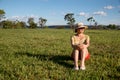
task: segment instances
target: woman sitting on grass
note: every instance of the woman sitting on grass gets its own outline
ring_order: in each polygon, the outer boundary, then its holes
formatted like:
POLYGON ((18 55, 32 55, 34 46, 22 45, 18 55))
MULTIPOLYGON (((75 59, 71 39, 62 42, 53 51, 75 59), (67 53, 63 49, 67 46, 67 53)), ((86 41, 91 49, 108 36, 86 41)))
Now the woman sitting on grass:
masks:
POLYGON ((89 58, 90 56, 88 52, 88 49, 87 49, 90 43, 90 41, 89 36, 84 34, 84 32, 87 27, 88 26, 84 26, 83 23, 78 23, 76 26, 75 30, 76 34, 72 36, 71 40, 71 44, 73 49, 72 54, 72 56, 74 60, 74 68, 75 70, 79 70, 78 63, 79 58, 81 61, 80 69, 83 70, 85 70, 86 69, 85 64, 85 60, 89 58))

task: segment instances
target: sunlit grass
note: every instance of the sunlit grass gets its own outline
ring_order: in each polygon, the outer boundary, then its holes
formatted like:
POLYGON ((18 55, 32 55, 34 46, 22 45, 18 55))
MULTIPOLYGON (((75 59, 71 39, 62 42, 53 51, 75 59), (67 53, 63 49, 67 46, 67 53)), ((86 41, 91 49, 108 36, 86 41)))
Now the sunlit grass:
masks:
POLYGON ((72 30, 66 29, 0 29, 0 80, 98 80, 102 79, 107 80, 111 79, 115 80, 119 80, 120 78, 120 31, 114 30, 86 30, 86 32, 84 32, 90 36, 90 43, 89 51, 91 55, 91 56, 90 60, 86 61, 86 68, 88 68, 84 71, 78 70, 80 71, 75 71, 71 68, 73 68, 73 62, 70 57, 72 49, 70 43, 70 38, 73 34, 72 30))

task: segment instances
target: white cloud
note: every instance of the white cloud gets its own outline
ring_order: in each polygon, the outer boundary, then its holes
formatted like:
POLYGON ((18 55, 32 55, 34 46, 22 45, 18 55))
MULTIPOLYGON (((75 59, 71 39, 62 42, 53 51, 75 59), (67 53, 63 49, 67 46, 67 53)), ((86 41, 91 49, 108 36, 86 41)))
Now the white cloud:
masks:
POLYGON ((78 15, 78 16, 82 16, 87 17, 88 15, 88 14, 84 12, 80 12, 78 15))
POLYGON ((20 16, 12 16, 12 18, 20 18, 20 16))
POLYGON ((12 20, 14 21, 17 20, 21 20, 21 17, 19 16, 12 16, 7 19, 12 20))
POLYGON ((37 18, 39 17, 33 14, 32 13, 30 16, 27 17, 30 18, 28 17, 37 18))
POLYGON ((85 13, 84 12, 80 12, 79 16, 80 15, 81 16, 85 16, 85 13))
POLYGON ((31 17, 34 18, 35 21, 37 21, 39 17, 32 14, 32 15, 20 16, 12 16, 7 18, 8 20, 17 21, 15 20, 24 21, 26 22, 28 19, 29 18, 31 17))
POLYGON ((105 6, 104 9, 110 9, 108 10, 115 8, 113 6, 109 5, 110 6, 105 6))
POLYGON ((95 15, 107 16, 106 15, 108 14, 106 12, 102 11, 98 11, 93 13, 95 15))

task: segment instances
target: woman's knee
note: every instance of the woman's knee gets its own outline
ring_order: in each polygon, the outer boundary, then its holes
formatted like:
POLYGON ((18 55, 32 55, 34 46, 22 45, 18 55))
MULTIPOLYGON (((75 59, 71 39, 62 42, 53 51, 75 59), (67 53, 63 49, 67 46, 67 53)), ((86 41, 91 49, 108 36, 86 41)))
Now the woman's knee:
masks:
POLYGON ((81 50, 81 54, 85 54, 86 56, 88 54, 88 50, 89 49, 85 48, 81 50))
POLYGON ((87 48, 85 47, 80 50, 82 51, 87 51, 87 48))

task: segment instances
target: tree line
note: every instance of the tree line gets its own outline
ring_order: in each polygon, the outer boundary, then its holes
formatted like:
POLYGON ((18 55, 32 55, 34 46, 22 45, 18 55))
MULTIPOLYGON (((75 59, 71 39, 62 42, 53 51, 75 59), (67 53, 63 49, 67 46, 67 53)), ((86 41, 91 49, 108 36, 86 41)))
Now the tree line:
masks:
MULTIPOLYGON (((26 26, 26 22, 17 20, 14 21, 10 20, 1 20, 6 18, 5 15, 5 11, 1 9, 0 10, 0 27, 7 29, 12 28, 16 29, 17 28, 37 28, 38 27, 36 22, 35 24, 35 21, 33 17, 29 17, 27 23, 29 24, 27 25, 26 26)), ((120 26, 116 26, 115 24, 110 24, 106 26, 104 25, 98 25, 97 21, 95 20, 93 16, 90 17, 86 19, 90 24, 89 23, 89 28, 94 29, 116 29, 120 28, 120 26)), ((66 23, 71 27, 69 28, 74 29, 75 25, 74 27, 76 21, 74 17, 74 13, 68 13, 64 16, 64 20, 68 22, 66 23)), ((47 21, 47 19, 41 17, 37 20, 39 20, 38 23, 40 28, 44 28, 48 26, 45 26, 45 25, 47 21)))
MULTIPOLYGON (((118 25, 113 24, 105 25, 98 25, 98 23, 94 18, 93 16, 89 17, 88 16, 87 20, 90 24, 89 23, 89 28, 92 29, 119 29, 120 31, 120 26, 118 25)), ((74 14, 73 13, 70 13, 66 14, 64 18, 68 23, 66 24, 69 24, 72 29, 74 29, 75 25, 74 27, 75 23, 75 21, 76 21, 74 17, 74 14)))
MULTIPOLYGON (((14 29, 21 28, 37 28, 38 27, 36 22, 35 24, 35 21, 33 17, 29 17, 27 22, 28 24, 27 26, 26 22, 17 20, 14 21, 10 20, 1 20, 6 18, 5 15, 5 11, 0 9, 0 26, 3 28, 7 29, 14 28, 14 29)), ((47 21, 47 19, 40 17, 39 20, 38 24, 39 22, 39 27, 44 28, 47 21)))

